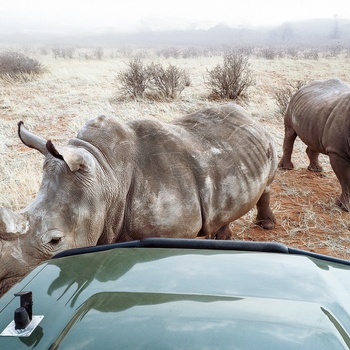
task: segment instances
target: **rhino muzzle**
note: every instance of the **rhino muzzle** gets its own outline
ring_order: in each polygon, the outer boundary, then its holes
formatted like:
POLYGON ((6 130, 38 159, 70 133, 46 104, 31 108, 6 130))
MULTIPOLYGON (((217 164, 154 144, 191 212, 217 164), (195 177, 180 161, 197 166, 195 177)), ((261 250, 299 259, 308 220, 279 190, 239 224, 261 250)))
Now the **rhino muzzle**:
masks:
POLYGON ((9 234, 23 234, 27 233, 29 227, 29 223, 28 221, 23 214, 16 213, 11 211, 10 209, 4 208, 0 208, 0 235, 9 234))

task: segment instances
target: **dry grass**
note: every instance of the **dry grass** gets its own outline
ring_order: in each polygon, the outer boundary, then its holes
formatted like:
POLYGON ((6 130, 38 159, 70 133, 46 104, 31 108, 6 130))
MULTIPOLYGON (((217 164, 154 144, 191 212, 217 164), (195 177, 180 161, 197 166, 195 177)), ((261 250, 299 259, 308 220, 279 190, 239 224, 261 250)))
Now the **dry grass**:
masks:
MULTIPOLYGON (((16 210, 25 207, 36 194, 41 179, 42 157, 38 152, 26 149, 19 141, 17 135, 17 122, 23 120, 28 128, 46 138, 63 143, 75 135, 87 119, 103 114, 116 116, 123 121, 144 117, 148 117, 168 121, 203 107, 223 102, 208 100, 209 92, 204 83, 206 72, 222 62, 222 56, 210 57, 160 59, 156 57, 145 58, 145 63, 158 62, 165 64, 173 64, 188 71, 192 84, 184 90, 179 98, 170 102, 160 102, 148 100, 137 101, 118 99, 116 79, 117 73, 124 69, 130 57, 96 60, 61 59, 41 55, 39 59, 48 71, 34 81, 19 83, 0 83, 0 205, 16 210)), ((278 171, 273 190, 272 206, 278 221, 277 230, 264 231, 254 225, 255 209, 233 224, 234 239, 272 240, 303 248, 350 258, 350 239, 348 235, 350 226, 349 213, 342 212, 334 206, 334 200, 341 190, 329 166, 328 158, 323 156, 322 161, 326 171, 324 177, 316 177, 305 170, 307 163, 304 145, 298 140, 292 157, 297 170, 289 172, 278 171)), ((254 57, 250 58, 251 67, 256 77, 256 85, 248 90, 249 99, 244 102, 243 106, 272 133, 276 141, 279 157, 282 153, 283 131, 283 119, 276 116, 277 105, 274 99, 274 91, 285 82, 304 81, 337 77, 347 81, 350 74, 350 58, 339 56, 335 58, 321 58, 316 61, 288 58, 269 60, 254 57)))

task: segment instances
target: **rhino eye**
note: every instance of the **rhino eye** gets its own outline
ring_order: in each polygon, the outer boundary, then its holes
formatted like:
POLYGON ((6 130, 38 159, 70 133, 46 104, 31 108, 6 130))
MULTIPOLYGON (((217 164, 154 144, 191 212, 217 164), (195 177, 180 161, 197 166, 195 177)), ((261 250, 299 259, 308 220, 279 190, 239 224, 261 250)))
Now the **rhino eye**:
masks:
POLYGON ((56 238, 52 238, 50 242, 51 245, 56 245, 60 243, 62 239, 62 237, 54 237, 56 238))

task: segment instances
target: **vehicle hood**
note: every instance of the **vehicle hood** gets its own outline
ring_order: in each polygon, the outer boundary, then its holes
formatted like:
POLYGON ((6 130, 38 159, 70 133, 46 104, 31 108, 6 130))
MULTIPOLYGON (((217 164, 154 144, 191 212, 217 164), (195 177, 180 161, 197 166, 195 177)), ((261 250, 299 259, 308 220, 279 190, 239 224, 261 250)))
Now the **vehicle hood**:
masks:
POLYGON ((350 267, 309 257, 274 253, 155 248, 123 248, 54 259, 40 265, 0 299, 0 332, 13 320, 13 312, 19 305, 19 300, 13 296, 15 292, 29 290, 33 292, 33 315, 44 315, 44 319, 29 337, 0 337, 0 349, 117 349, 158 349, 204 349, 345 349, 350 349, 350 267))

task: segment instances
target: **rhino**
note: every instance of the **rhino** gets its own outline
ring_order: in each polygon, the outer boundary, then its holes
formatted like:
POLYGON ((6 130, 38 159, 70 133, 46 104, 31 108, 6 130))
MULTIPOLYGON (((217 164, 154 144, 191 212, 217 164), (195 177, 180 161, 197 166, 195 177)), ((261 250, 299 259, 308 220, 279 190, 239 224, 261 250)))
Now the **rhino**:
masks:
POLYGON ((345 211, 349 211, 350 187, 350 85, 338 79, 330 79, 328 80, 317 80, 305 85, 292 96, 284 117, 285 134, 283 144, 283 154, 278 167, 289 170, 294 168, 291 159, 294 142, 297 136, 307 145, 306 152, 309 159, 308 170, 320 173, 323 169, 319 162, 319 153, 328 155, 331 166, 339 181, 342 191, 340 197, 336 200, 336 204, 345 211))
POLYGON ((1 252, 0 289, 1 293, 39 263, 66 249, 143 239, 149 237, 194 238, 230 239, 232 233, 229 224, 256 206, 257 210, 256 223, 266 229, 272 229, 276 221, 270 206, 270 188, 279 162, 271 135, 241 107, 234 104, 226 104, 203 109, 169 123, 148 119, 141 119, 121 123, 114 117, 100 116, 87 122, 79 133, 65 145, 57 145, 38 136, 26 129, 22 121, 18 125, 18 136, 24 144, 44 154, 43 174, 42 181, 36 197, 27 207, 17 213, 5 208, 0 209, 0 235, 1 252))

